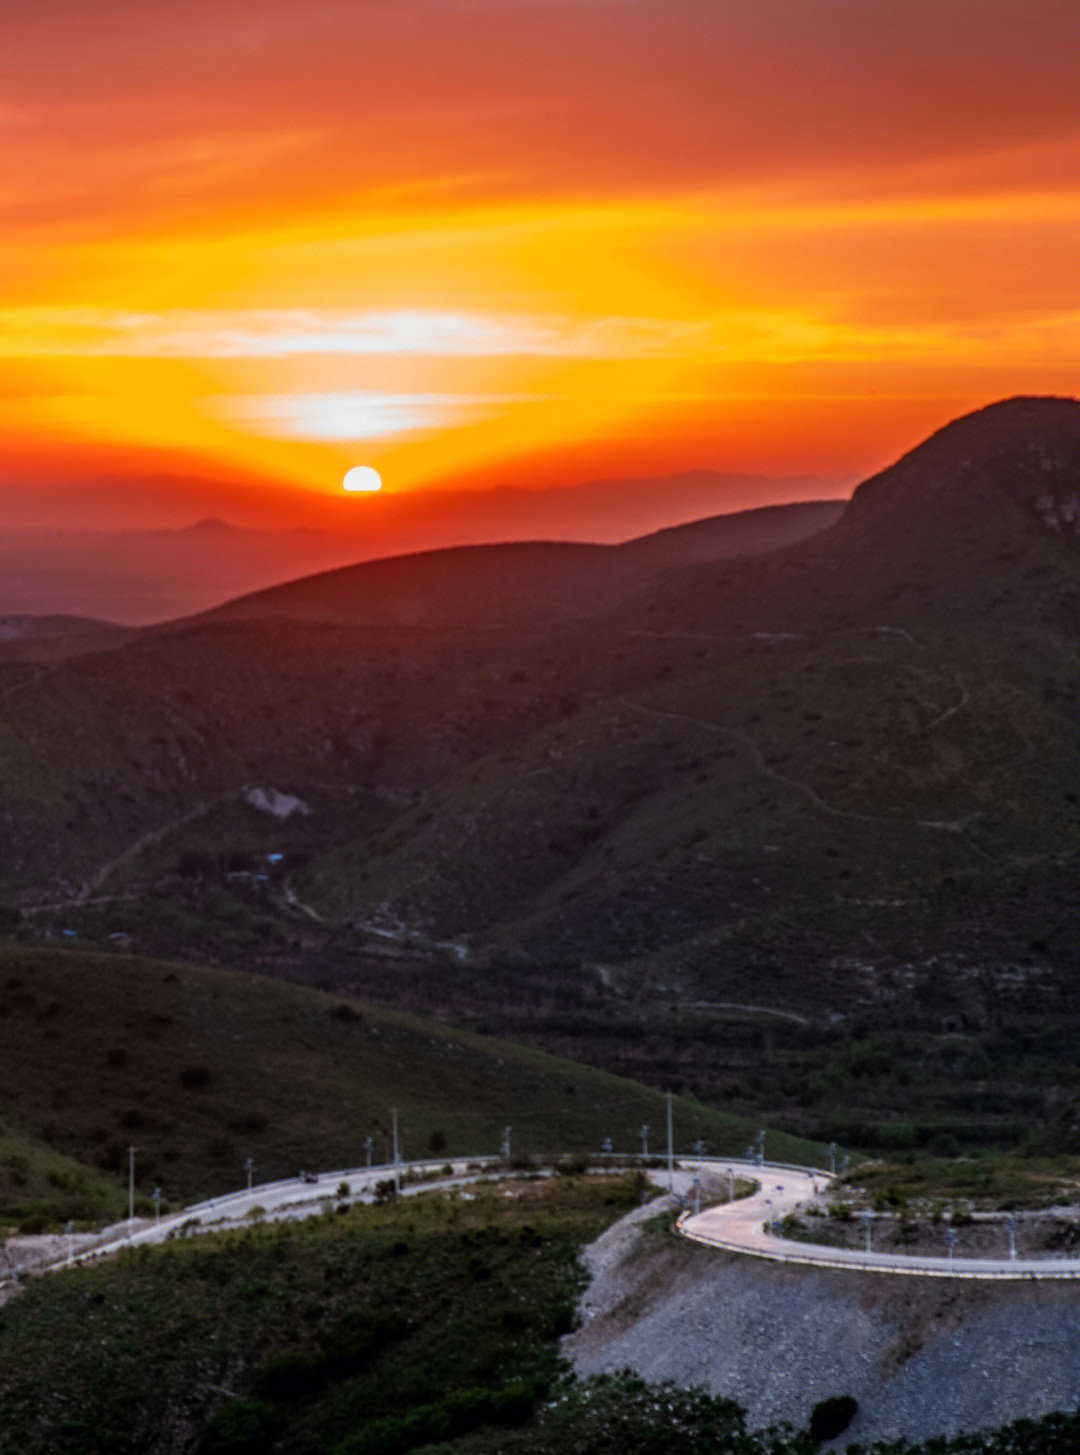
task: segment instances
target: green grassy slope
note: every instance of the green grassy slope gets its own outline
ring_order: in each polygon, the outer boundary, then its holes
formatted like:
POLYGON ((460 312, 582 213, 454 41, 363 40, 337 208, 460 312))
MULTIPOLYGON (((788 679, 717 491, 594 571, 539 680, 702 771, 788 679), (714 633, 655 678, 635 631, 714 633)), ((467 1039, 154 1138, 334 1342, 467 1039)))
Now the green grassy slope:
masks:
MULTIPOLYGON (((617 1150, 639 1151, 641 1123, 652 1126, 651 1150, 661 1147, 666 1110, 660 1093, 597 1070, 421 1019, 274 980, 125 957, 62 952, 0 951, 0 1104, 17 1110, 27 1130, 61 1152, 126 1181, 129 1146, 134 1145, 140 1195, 157 1185, 174 1201, 242 1186, 245 1158, 253 1157, 259 1181, 294 1175, 301 1169, 361 1165, 370 1135, 376 1162, 390 1159, 391 1108, 398 1108, 403 1156, 498 1152, 507 1125, 514 1154, 597 1149, 610 1136, 617 1150)), ((676 1146, 687 1151, 699 1137, 717 1154, 742 1152, 756 1130, 754 1124, 678 1099, 675 1108, 676 1146)), ((769 1155, 788 1160, 821 1159, 822 1149, 777 1135, 770 1138, 769 1155)), ((19 1204, 20 1189, 4 1182, 0 1162, 0 1194, 19 1204)))

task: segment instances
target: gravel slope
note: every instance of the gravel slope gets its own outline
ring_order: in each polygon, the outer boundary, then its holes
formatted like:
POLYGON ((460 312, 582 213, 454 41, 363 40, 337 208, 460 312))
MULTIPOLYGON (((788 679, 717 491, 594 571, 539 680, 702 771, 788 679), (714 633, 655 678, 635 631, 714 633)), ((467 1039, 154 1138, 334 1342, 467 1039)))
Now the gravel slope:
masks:
POLYGON ((840 1442, 903 1437, 914 1439, 994 1426, 1080 1405, 1080 1284, 1019 1283, 997 1284, 817 1270, 715 1252, 644 1227, 665 1204, 655 1202, 614 1226, 586 1251, 591 1281, 582 1303, 583 1326, 564 1341, 564 1351, 582 1375, 631 1367, 647 1379, 699 1385, 740 1402, 755 1428, 780 1421, 803 1425, 817 1400, 848 1392, 857 1398, 860 1411, 840 1442))

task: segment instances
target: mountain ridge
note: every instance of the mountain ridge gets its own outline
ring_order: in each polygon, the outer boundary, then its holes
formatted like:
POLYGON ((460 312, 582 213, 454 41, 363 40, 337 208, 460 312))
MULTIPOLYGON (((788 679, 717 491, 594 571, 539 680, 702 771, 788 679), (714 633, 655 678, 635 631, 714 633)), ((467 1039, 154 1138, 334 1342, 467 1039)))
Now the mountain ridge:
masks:
POLYGON ((756 1087, 804 1125, 836 1128, 844 1104, 886 1124, 904 1106, 929 1139, 961 1125, 966 1143, 1043 1123, 1069 1142, 1074 1103, 1064 1045, 1080 1023, 1080 558, 1071 539, 1030 506, 1036 473, 1018 489, 1008 440, 1064 493, 1072 489, 1075 402, 1035 400, 973 417, 933 443, 933 466, 960 482, 942 514, 926 508, 918 448, 820 531, 726 558, 685 559, 693 533, 626 548, 529 544, 386 560, 141 633, 113 649, 52 664, 0 662, 0 819, 7 839, 0 880, 15 933, 31 940, 67 932, 160 954, 176 950, 287 974, 340 977, 448 1014, 478 1015, 559 1049, 717 1097, 756 1087), (900 1034, 919 1077, 851 1070, 844 1038, 869 1039, 866 1066, 895 1067, 900 1034), (280 821, 252 806, 252 786, 292 795, 310 810, 280 821), (890 531, 889 479, 915 495, 918 530, 890 531), (982 1090, 965 1094, 951 1082, 953 1037, 963 1035, 982 1090), (785 1072, 753 1053, 746 1026, 770 1015, 766 1046, 785 1036, 785 1072), (1023 418, 1047 417, 1040 450, 1065 433, 1052 470, 1024 446, 1023 418), (967 490, 962 440, 980 438, 990 496, 967 490), (1030 1026, 1049 1047, 1032 1091, 1030 1026))

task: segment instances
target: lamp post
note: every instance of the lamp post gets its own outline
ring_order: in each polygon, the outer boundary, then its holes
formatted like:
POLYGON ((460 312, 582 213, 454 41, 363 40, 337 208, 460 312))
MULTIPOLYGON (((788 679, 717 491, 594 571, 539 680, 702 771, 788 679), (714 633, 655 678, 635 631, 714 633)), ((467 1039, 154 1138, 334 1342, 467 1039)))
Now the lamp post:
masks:
POLYGON ((668 1177, 668 1191, 671 1195, 674 1190, 674 1179, 673 1175, 674 1165, 673 1142, 673 1116, 672 1093, 668 1090, 666 1099, 667 1147, 668 1177))

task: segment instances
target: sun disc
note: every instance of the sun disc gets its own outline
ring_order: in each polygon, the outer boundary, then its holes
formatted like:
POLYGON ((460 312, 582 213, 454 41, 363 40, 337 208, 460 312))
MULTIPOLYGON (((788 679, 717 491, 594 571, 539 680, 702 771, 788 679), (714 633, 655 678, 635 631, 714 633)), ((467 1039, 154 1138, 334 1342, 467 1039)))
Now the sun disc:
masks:
POLYGON ((378 492, 382 486, 382 480, 377 470, 370 466, 355 466, 348 470, 343 479, 343 488, 349 492, 378 492))

